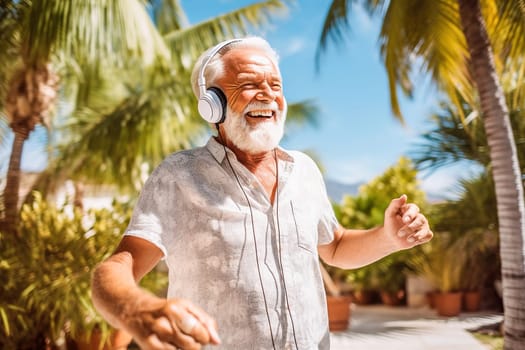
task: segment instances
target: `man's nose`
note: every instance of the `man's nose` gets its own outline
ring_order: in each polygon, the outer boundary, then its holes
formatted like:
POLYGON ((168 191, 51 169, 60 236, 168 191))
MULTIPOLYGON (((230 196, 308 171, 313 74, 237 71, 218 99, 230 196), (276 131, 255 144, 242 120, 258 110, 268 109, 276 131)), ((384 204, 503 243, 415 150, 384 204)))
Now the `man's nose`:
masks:
POLYGON ((266 101, 270 102, 275 100, 276 98, 276 93, 271 87, 268 83, 263 83, 265 84, 262 84, 259 91, 256 96, 257 99, 261 101, 266 101))

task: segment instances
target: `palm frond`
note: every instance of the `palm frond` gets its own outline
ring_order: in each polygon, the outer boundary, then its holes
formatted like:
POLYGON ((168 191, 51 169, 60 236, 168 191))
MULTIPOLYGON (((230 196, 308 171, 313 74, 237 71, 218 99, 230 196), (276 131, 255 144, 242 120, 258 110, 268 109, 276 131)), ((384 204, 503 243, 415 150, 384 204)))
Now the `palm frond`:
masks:
POLYGON ((402 120, 402 115, 398 104, 397 85, 408 96, 412 95, 413 85, 411 77, 414 68, 420 63, 420 69, 422 73, 429 73, 440 88, 448 94, 456 105, 460 107, 460 101, 455 98, 457 91, 462 98, 470 103, 474 103, 472 91, 472 85, 465 57, 468 57, 465 41, 460 26, 456 2, 449 0, 428 1, 409 0, 405 1, 391 1, 386 12, 380 34, 381 51, 389 80, 392 109, 396 117, 402 120))
POLYGON ((350 14, 349 13, 353 0, 333 0, 330 6, 324 22, 315 55, 315 60, 316 70, 319 70, 320 66, 321 55, 326 49, 329 41, 332 41, 337 46, 342 44, 344 36, 344 34, 350 30, 350 24, 348 19, 350 14))
POLYGON ((205 50, 223 40, 238 36, 242 36, 247 35, 250 30, 258 30, 264 26, 269 24, 276 15, 282 15, 287 12, 287 7, 283 1, 279 0, 267 0, 258 2, 228 13, 213 18, 182 29, 171 32, 164 35, 164 39, 171 51, 174 63, 179 67, 186 67, 198 57, 205 50))
POLYGON ((312 100, 307 100, 303 101, 288 104, 287 121, 287 127, 300 127, 306 124, 317 126, 318 124, 319 106, 312 100))
MULTIPOLYGON (((430 122, 435 125, 433 129, 421 135, 421 140, 413 146, 413 160, 419 170, 433 170, 453 164, 461 160, 469 160, 486 167, 489 165, 490 161, 483 125, 480 118, 475 118, 472 122, 465 126, 462 122, 461 118, 455 108, 447 103, 442 103, 442 111, 434 115, 430 118, 430 122)), ((469 114, 473 110, 464 110, 463 114, 469 114)))
POLYGON ((18 56, 20 48, 20 30, 23 14, 28 10, 28 1, 0 0, 0 62, 3 62, 0 66, 0 110, 3 109, 8 88, 8 84, 13 67, 17 66, 19 62, 18 56))
POLYGON ((52 54, 58 51, 62 51, 75 58, 82 64, 93 65, 94 63, 108 61, 119 64, 123 64, 126 57, 140 57, 147 65, 158 59, 166 59, 169 53, 150 18, 143 3, 139 0, 114 1, 108 2, 104 0, 82 1, 70 1, 51 0, 47 1, 33 1, 22 29, 23 55, 30 62, 48 62, 52 54))
POLYGON ((144 165, 148 165, 150 170, 170 153, 193 146, 205 129, 205 125, 195 111, 195 102, 189 85, 186 80, 182 81, 168 79, 153 86, 136 86, 116 108, 108 113, 102 113, 86 108, 76 112, 74 121, 65 126, 69 135, 79 135, 72 139, 65 141, 65 147, 59 148, 60 155, 55 167, 57 173, 67 172, 72 178, 81 179, 85 182, 91 182, 95 178, 97 183, 114 183, 122 189, 138 189, 142 185, 144 165))
MULTIPOLYGON (((509 0, 511 1, 498 2, 498 6, 493 17, 497 18, 494 24, 487 27, 498 65, 497 66, 501 78, 510 88, 515 89, 512 99, 506 101, 510 109, 517 108, 525 97, 525 70, 525 0, 509 0)), ((486 15, 485 18, 491 18, 486 15)))
POLYGON ((189 26, 189 21, 181 5, 179 0, 164 0, 154 6, 154 12, 153 10, 156 26, 161 35, 174 31, 180 30, 189 26))
MULTIPOLYGON (((490 168, 490 156, 484 126, 481 118, 472 116, 479 115, 479 111, 473 108, 463 101, 463 110, 460 114, 453 105, 447 102, 441 103, 441 111, 431 117, 430 121, 434 126, 431 130, 423 134, 420 141, 414 145, 412 152, 414 161, 420 170, 428 169, 433 170, 464 160, 473 161, 486 168, 490 168), (459 115, 468 115, 469 122, 465 123, 459 115)), ((517 151, 521 173, 525 175, 525 117, 524 100, 518 108, 508 110, 517 151)), ((506 88, 505 95, 507 100, 511 100, 514 90, 508 90, 508 86, 502 85, 506 88)))

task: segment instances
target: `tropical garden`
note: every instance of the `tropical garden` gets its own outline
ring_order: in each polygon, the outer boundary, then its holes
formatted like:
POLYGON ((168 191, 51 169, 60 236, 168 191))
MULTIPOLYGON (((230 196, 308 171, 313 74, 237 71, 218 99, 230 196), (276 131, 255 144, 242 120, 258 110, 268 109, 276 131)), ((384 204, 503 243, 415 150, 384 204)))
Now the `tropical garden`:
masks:
MULTIPOLYGON (((523 1, 491 1, 471 0, 445 1, 362 1, 369 14, 381 16, 382 24, 380 36, 381 54, 388 76, 392 109, 395 115, 402 120, 402 113, 398 101, 398 91, 410 95, 416 87, 413 83, 414 75, 428 74, 446 97, 443 115, 435 116, 438 128, 424 137, 427 141, 417 161, 421 166, 435 167, 466 156, 485 165, 485 173, 481 178, 462 183, 465 189, 462 200, 453 204, 456 209, 467 207, 480 210, 475 217, 484 217, 479 227, 471 228, 462 234, 474 235, 470 230, 495 230, 498 234, 505 321, 504 336, 506 349, 524 349, 525 324, 524 316, 525 259, 524 254, 525 220, 523 184, 524 179, 523 146, 523 84, 524 64, 523 59, 525 14, 523 1), (477 196, 485 197, 494 190, 492 201, 477 196), (490 219, 490 205, 497 214, 490 219)), ((339 44, 345 30, 349 29, 348 17, 353 1, 333 0, 320 39, 320 52, 332 40, 339 44)), ((449 223, 465 221, 464 213, 454 211, 454 206, 449 213, 440 213, 441 219, 436 224, 436 230, 444 229, 450 237, 462 227, 449 223)), ((456 285, 448 285, 448 289, 457 289, 456 285)))
MULTIPOLYGON (((0 0, 0 131, 2 147, 9 148, 9 159, 5 159, 0 224, 0 347, 23 349, 56 348, 80 341, 97 333, 108 339, 112 330, 93 309, 89 293, 90 274, 95 264, 111 253, 127 223, 136 194, 151 170, 169 153, 193 146, 210 131, 197 112, 189 81, 193 62, 203 50, 224 39, 257 31, 271 23, 275 16, 289 8, 291 2, 274 0, 261 1, 195 24, 189 23, 180 0, 137 0, 80 2, 60 1, 0 0), (30 134, 47 148, 47 165, 31 185, 31 195, 21 197, 21 157, 30 134), (82 186, 110 188, 115 199, 109 209, 82 208, 82 197, 69 198, 57 205, 56 191, 72 180, 80 194, 82 186)), ((472 0, 416 0, 358 1, 371 15, 381 18, 380 52, 388 77, 393 115, 404 122, 398 94, 413 94, 415 75, 430 76, 443 97, 439 112, 429 117, 434 128, 422 136, 412 159, 402 158, 383 173, 362 187, 356 196, 349 196, 333 206, 343 226, 368 228, 382 223, 382 213, 391 198, 405 192, 427 211, 436 235, 432 243, 409 252, 400 252, 363 269, 348 271, 329 270, 331 276, 351 285, 354 290, 378 289, 401 297, 409 275, 426 275, 440 292, 483 289, 498 279, 502 281, 505 349, 525 349, 525 211, 523 188, 525 165, 524 67, 525 37, 525 4, 522 0, 496 1, 472 0), (460 160, 475 162, 484 169, 475 177, 458 181, 458 199, 429 204, 418 185, 417 171, 442 167, 460 160), (456 263, 451 267, 444 251, 453 255, 456 263)), ((324 50, 333 44, 343 47, 346 33, 351 30, 350 14, 354 1, 334 0, 327 4, 327 17, 320 31, 317 61, 322 62, 324 50)), ((318 107, 308 100, 290 103, 288 123, 301 124, 315 119, 318 107)), ((143 280, 144 287, 162 294, 167 284, 161 268, 143 280)))

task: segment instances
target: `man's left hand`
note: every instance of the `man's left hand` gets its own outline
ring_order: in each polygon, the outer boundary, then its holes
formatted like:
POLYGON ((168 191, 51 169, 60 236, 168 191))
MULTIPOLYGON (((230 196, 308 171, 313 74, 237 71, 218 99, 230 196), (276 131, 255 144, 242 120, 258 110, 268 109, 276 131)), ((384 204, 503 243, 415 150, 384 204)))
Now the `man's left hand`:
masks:
POLYGON ((430 229, 428 221, 424 215, 420 213, 419 207, 413 203, 407 203, 407 195, 402 195, 401 197, 393 199, 385 212, 385 217, 384 226, 385 232, 388 237, 393 239, 400 249, 405 249, 413 247, 420 244, 426 243, 432 239, 433 233, 430 229))

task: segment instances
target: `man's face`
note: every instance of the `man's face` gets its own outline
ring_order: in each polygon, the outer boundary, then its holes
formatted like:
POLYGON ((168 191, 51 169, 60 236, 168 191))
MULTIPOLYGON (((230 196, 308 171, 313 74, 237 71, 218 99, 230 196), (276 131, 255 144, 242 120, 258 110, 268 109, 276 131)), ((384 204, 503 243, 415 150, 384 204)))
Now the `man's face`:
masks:
POLYGON ((225 93, 228 103, 226 119, 223 125, 226 137, 239 149, 248 153, 257 153, 264 152, 274 149, 278 144, 283 135, 284 123, 286 116, 286 102, 283 96, 281 78, 278 68, 264 52, 254 49, 234 49, 225 54, 224 59, 225 73, 217 82, 219 86, 225 93))

